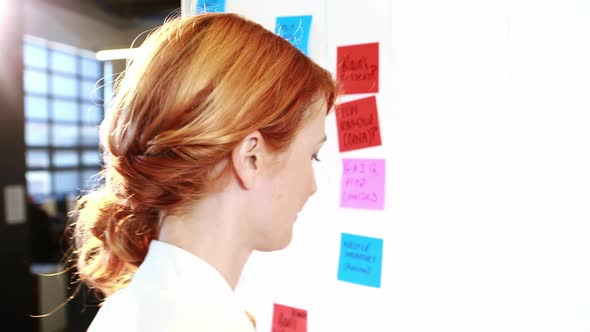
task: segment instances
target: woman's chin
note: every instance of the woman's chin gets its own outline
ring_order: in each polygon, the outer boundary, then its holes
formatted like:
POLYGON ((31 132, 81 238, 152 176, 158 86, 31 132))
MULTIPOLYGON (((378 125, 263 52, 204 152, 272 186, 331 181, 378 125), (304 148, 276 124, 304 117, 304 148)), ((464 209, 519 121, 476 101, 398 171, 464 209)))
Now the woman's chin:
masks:
POLYGON ((288 247, 292 240, 293 229, 292 224, 287 231, 286 229, 282 234, 276 236, 269 241, 263 246, 257 249, 258 251, 267 252, 282 250, 288 247))

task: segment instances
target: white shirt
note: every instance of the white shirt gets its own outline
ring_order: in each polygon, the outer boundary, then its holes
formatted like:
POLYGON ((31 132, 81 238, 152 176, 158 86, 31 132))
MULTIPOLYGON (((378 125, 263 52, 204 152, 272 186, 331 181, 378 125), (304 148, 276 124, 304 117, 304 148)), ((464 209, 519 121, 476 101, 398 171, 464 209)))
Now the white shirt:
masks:
POLYGON ((150 244, 147 256, 136 272, 132 280, 128 286, 108 297, 104 302, 89 328, 88 332, 114 332, 118 331, 133 332, 177 332, 181 331, 210 332, 254 332, 254 328, 233 291, 221 274, 206 262, 185 250, 154 239, 150 244))

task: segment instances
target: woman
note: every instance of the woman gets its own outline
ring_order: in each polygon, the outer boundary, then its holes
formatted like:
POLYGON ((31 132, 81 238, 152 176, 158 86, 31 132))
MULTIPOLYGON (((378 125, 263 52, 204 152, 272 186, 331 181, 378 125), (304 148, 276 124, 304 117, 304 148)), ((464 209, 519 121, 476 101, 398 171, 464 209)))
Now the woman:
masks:
POLYGON ((259 25, 233 14, 206 14, 167 22, 147 39, 118 85, 113 108, 101 126, 101 144, 105 159, 104 185, 78 200, 75 229, 77 268, 80 279, 105 295, 106 299, 88 331, 253 331, 252 323, 232 292, 252 250, 269 251, 282 249, 289 244, 296 215, 316 189, 312 163, 325 139, 324 124, 326 115, 333 106, 338 88, 329 73, 314 63, 286 41, 259 25))

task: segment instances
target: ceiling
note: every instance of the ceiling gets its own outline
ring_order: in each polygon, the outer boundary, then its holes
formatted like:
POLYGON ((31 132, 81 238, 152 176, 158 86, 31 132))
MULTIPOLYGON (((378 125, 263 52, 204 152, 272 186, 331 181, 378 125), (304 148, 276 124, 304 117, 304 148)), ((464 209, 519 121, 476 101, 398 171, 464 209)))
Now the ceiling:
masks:
POLYGON ((180 0, 86 0, 94 3, 105 12, 123 19, 158 19, 167 17, 169 15, 175 10, 180 9, 180 0))
POLYGON ((152 20, 158 20, 162 21, 175 11, 179 10, 180 6, 181 0, 44 0, 44 1, 86 14, 108 16, 113 19, 123 21, 152 20))

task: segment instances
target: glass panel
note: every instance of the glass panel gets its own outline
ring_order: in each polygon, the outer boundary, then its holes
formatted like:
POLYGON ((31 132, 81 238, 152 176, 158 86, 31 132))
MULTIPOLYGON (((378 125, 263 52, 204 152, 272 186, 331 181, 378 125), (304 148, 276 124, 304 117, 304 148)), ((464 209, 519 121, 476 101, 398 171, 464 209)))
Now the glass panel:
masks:
POLYGON ((51 52, 50 67, 51 69, 56 72, 75 74, 77 73, 77 60, 76 56, 70 54, 54 51, 51 52))
POLYGON ((84 150, 82 155, 83 163, 86 166, 93 166, 100 165, 101 158, 100 154, 98 150, 84 150))
POLYGON ((50 78, 52 78, 51 92, 56 96, 69 97, 74 97, 74 98, 78 96, 78 91, 77 80, 74 78, 66 77, 58 75, 54 75, 50 78))
POLYGON ((78 136, 79 128, 75 125, 63 125, 56 124, 53 125, 52 140, 52 145, 57 146, 76 146, 78 143, 78 136))
POLYGON ((95 188, 99 186, 101 181, 99 174, 99 170, 97 169, 87 169, 82 171, 82 183, 84 188, 89 189, 95 188))
POLYGON ((24 87, 26 92, 30 92, 43 94, 47 94, 48 90, 48 82, 47 73, 33 70, 25 70, 24 77, 24 87))
POLYGON ((53 173, 55 193, 58 194, 64 194, 68 193, 77 192, 79 187, 79 171, 57 171, 53 173))
POLYGON ((82 144, 85 146, 94 146, 99 144, 99 140, 98 129, 97 127, 91 127, 86 126, 82 127, 82 144))
POLYGON ((29 96, 25 96, 25 113, 27 119, 37 119, 44 120, 48 118, 48 106, 47 108, 48 103, 46 98, 40 97, 29 96))
POLYGON ((25 125, 25 138, 27 146, 48 146, 48 125, 45 123, 27 122, 25 125))
POLYGON ((84 101, 88 101, 89 100, 97 104, 103 104, 103 90, 102 81, 98 83, 94 81, 82 81, 82 96, 81 96, 84 101))
POLYGON ((56 121, 78 122, 78 103, 71 101, 59 100, 55 99, 52 103, 52 119, 56 121))
POLYGON ((82 76, 86 78, 95 79, 95 80, 99 78, 100 76, 100 64, 97 60, 86 58, 82 58, 82 76))
POLYGON ((103 117, 102 111, 102 107, 90 104, 83 104, 82 107, 82 121, 84 124, 91 125, 96 125, 100 123, 102 121, 103 117))
POLYGON ((27 66, 31 66, 43 69, 47 68, 47 64, 48 52, 45 47, 38 46, 30 44, 25 44, 23 52, 24 58, 24 64, 27 66))
POLYGON ((49 195, 51 191, 51 177, 49 171, 26 171, 27 188, 29 195, 49 195))
POLYGON ((79 159, 77 151, 56 151, 53 155, 53 165, 56 167, 76 167, 79 163, 79 159))
POLYGON ((104 90, 104 108, 108 111, 110 108, 112 99, 113 91, 113 83, 115 75, 113 75, 112 61, 104 62, 104 85, 105 83, 104 90))
POLYGON ((39 168, 45 168, 49 167, 49 154, 47 150, 28 150, 26 154, 26 159, 27 167, 32 168, 38 167, 39 168))

